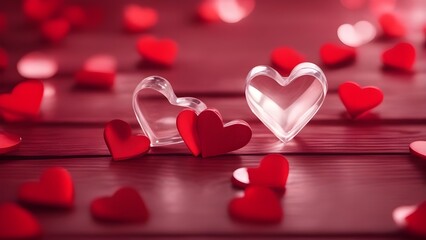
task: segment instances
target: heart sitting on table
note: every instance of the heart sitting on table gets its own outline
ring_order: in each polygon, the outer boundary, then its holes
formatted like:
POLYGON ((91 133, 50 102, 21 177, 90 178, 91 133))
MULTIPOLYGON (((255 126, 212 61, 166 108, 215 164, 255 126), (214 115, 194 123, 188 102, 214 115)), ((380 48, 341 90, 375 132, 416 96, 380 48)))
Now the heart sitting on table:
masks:
POLYGON ((152 8, 148 7, 144 7, 136 4, 129 4, 124 7, 123 14, 123 23, 124 29, 130 32, 139 32, 144 31, 150 29, 156 25, 158 21, 158 14, 156 10, 152 8))
POLYGON ((413 45, 407 42, 400 42, 389 49, 383 52, 382 57, 382 62, 384 67, 397 70, 405 71, 409 72, 413 70, 414 65, 416 56, 416 51, 413 45))
POLYGON ((157 65, 166 67, 170 67, 174 64, 177 57, 178 49, 178 45, 174 40, 170 39, 158 39, 153 36, 145 36, 140 38, 137 42, 137 49, 142 58, 146 61, 157 65))
POLYGON ((392 13, 384 13, 379 17, 378 21, 382 29, 384 37, 395 38, 400 38, 405 36, 406 32, 406 28, 403 24, 400 19, 399 19, 392 13))
POLYGON ((70 29, 70 25, 68 21, 65 19, 60 18, 58 19, 48 20, 41 25, 41 32, 44 38, 50 42, 56 44, 64 40, 69 33, 70 29))
POLYGON ((100 54, 98 55, 94 55, 90 57, 85 61, 81 70, 76 73, 75 78, 77 86, 100 89, 109 89, 113 87, 115 81, 117 65, 117 61, 115 57, 110 55, 104 54, 100 54))
POLYGON ((14 203, 2 203, 0 206, 0 239, 35 239, 42 236, 42 231, 40 225, 34 216, 29 212, 18 205, 14 203))
POLYGON ((426 160, 426 141, 413 141, 409 146, 409 147, 411 154, 412 154, 422 159, 426 160))
POLYGON ((22 139, 20 136, 6 132, 2 131, 0 131, 0 154, 2 154, 7 153, 16 149, 19 145, 21 143, 22 139))
POLYGON ((279 70, 282 70, 282 73, 288 75, 293 69, 295 67, 299 64, 305 61, 305 57, 294 49, 287 47, 280 47, 275 49, 274 49, 271 54, 271 61, 273 66, 278 67, 279 70))
POLYGON ((356 52, 355 48, 339 45, 331 43, 327 43, 323 45, 322 45, 320 49, 320 57, 322 61, 326 66, 331 67, 340 67, 348 65, 354 62, 356 58, 356 52))

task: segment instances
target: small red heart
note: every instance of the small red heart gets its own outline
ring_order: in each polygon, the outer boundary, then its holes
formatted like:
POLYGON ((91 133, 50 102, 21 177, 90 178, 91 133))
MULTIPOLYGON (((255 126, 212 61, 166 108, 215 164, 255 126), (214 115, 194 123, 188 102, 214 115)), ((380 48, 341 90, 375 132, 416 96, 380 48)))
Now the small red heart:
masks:
POLYGON ((228 211, 231 217, 238 220, 242 221, 262 223, 277 223, 281 221, 283 216, 283 212, 280 201, 276 194, 270 189, 258 186, 251 186, 246 189, 243 197, 233 199, 228 206, 228 211))
POLYGON ((382 29, 384 37, 385 36, 391 38, 399 38, 405 36, 406 32, 406 29, 402 22, 395 15, 391 13, 385 13, 379 17, 379 23, 382 29))
POLYGON ((408 231, 420 236, 425 236, 426 238, 426 202, 424 202, 418 206, 414 212, 409 215, 405 218, 406 222, 406 223, 405 227, 408 231))
POLYGON ((271 60, 272 64, 282 70, 284 74, 288 74, 292 71, 295 66, 305 61, 305 57, 295 50, 291 48, 287 47, 282 47, 274 49, 271 55, 271 60))
POLYGON ((77 5, 69 5, 71 6, 66 6, 63 12, 63 17, 67 20, 71 27, 78 28, 80 28, 88 25, 88 18, 86 10, 81 6, 77 5))
POLYGON ((130 4, 125 6, 123 14, 123 24, 126 31, 133 32, 139 32, 144 31, 150 29, 156 25, 158 21, 158 14, 156 10, 152 8, 147 7, 143 7, 136 4, 130 4))
POLYGON ((36 219, 31 213, 14 203, 4 203, 0 205, 0 239, 33 239, 41 237, 42 233, 40 225, 36 219))
POLYGON ((426 160, 426 141, 414 141, 416 142, 412 142, 409 147, 411 153, 416 156, 425 160, 426 160))
POLYGON ((23 9, 25 16, 32 20, 38 21, 42 21, 46 20, 56 13, 56 11, 61 7, 63 0, 24 0, 23 5, 23 9))
POLYGON ((17 84, 10 94, 0 94, 0 113, 6 121, 19 121, 31 118, 35 118, 39 114, 44 88, 43 83, 39 80, 28 80, 17 84))
POLYGON ((9 152, 14 150, 18 147, 22 140, 22 139, 20 136, 13 134, 1 131, 0 132, 0 154, 8 153, 9 152))
POLYGON ((348 46, 343 46, 331 43, 327 43, 323 45, 322 45, 320 49, 320 56, 324 64, 330 67, 338 67, 346 65, 351 63, 355 61, 356 57, 356 52, 355 48, 347 47, 348 46))
POLYGON ((73 206, 74 198, 74 191, 73 182, 71 176, 67 170, 61 167, 50 167, 43 172, 40 178, 40 182, 29 182, 22 184, 19 190, 18 196, 19 200, 29 204, 49 207, 62 208, 70 208, 73 206))
POLYGON ((43 23, 41 27, 41 32, 44 38, 50 42, 55 44, 61 42, 68 34, 70 30, 70 25, 68 21, 64 19, 55 19, 53 20, 49 20, 43 23))
POLYGON ((112 56, 108 55, 94 55, 86 60, 84 64, 82 70, 78 71, 75 77, 77 85, 86 87, 108 89, 113 87, 115 81, 116 73, 116 67, 117 63, 116 59, 112 56))
POLYGON ((339 96, 345 107, 352 118, 356 118, 360 116, 379 105, 383 100, 383 93, 379 88, 375 87, 367 87, 361 88, 357 83, 351 82, 345 82, 339 86, 339 96))
POLYGON ((184 141, 192 153, 197 157, 201 151, 202 157, 209 157, 223 154, 242 148, 250 141, 252 134, 250 126, 244 121, 240 120, 236 120, 223 125, 222 117, 218 111, 214 109, 208 109, 201 112, 199 116, 192 110, 184 110, 178 115, 177 122, 177 127, 184 141))
POLYGON ((255 185, 273 188, 276 189, 285 189, 286 184, 289 172, 289 165, 287 159, 283 156, 279 154, 269 154, 262 159, 258 168, 249 168, 247 169, 249 180, 249 185, 255 185))
POLYGON ((144 154, 149 151, 150 147, 150 140, 146 136, 138 135, 132 135, 131 126, 126 122, 121 120, 115 119, 106 124, 104 131, 104 138, 113 160, 124 160, 132 158, 144 154))
POLYGON ((144 202, 142 198, 136 190, 132 188, 127 187, 123 187, 116 191, 112 197, 104 197, 98 198, 92 201, 91 206, 91 212, 93 217, 97 219, 102 221, 119 222, 144 222, 148 220, 149 214, 144 202))
POLYGON ((416 54, 415 47, 411 44, 406 42, 402 42, 397 44, 393 47, 383 52, 382 57, 382 61, 384 66, 387 67, 400 70, 407 71, 411 71, 415 62, 416 54))
POLYGON ((197 15, 200 20, 207 23, 219 22, 221 20, 218 14, 216 5, 215 0, 203 0, 198 6, 197 11, 197 15))
POLYGON ((8 66, 8 61, 9 63, 8 56, 5 50, 0 48, 0 71, 1 71, 5 70, 8 66))
POLYGON ((139 39, 137 43, 137 49, 139 53, 143 58, 149 62, 160 65, 165 66, 172 66, 176 59, 178 50, 178 46, 176 42, 170 39, 157 39, 152 36, 144 36, 139 39))

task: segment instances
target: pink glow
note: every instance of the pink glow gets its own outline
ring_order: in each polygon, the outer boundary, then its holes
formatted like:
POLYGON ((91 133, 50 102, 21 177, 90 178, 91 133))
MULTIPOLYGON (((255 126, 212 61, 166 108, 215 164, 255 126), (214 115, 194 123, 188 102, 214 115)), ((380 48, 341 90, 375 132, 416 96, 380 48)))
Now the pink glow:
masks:
POLYGON ((17 70, 21 76, 30 79, 45 79, 50 78, 56 74, 58 70, 58 64, 56 60, 52 57, 44 53, 40 52, 31 52, 21 58, 17 64, 17 70))

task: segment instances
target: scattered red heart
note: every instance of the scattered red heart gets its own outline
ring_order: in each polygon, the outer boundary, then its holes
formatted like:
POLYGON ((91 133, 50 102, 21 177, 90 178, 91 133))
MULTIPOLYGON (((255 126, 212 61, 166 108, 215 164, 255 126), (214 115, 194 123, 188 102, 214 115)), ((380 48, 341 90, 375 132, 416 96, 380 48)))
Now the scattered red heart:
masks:
POLYGON ((416 53, 414 46, 411 44, 406 42, 402 42, 397 44, 391 48, 383 52, 382 57, 382 61, 384 66, 389 68, 406 71, 412 71, 414 63, 415 63, 416 53))
POLYGON ((5 70, 8 66, 9 60, 8 61, 8 56, 5 50, 4 50, 0 48, 0 71, 1 71, 5 70))
POLYGON ((409 147, 411 153, 416 156, 425 160, 426 160, 426 141, 415 141, 411 143, 409 147))
POLYGON ((137 49, 142 58, 147 61, 159 65, 169 67, 173 65, 176 59, 178 50, 178 46, 176 42, 170 39, 158 39, 152 36, 144 36, 139 39, 137 43, 137 49))
POLYGON ((213 0, 203 0, 205 1, 201 1, 197 8, 197 15, 198 17, 201 21, 209 23, 218 22, 221 20, 218 14, 216 7, 215 1, 213 0))
POLYGON ((339 96, 351 117, 356 118, 361 116, 370 110, 378 106, 383 100, 383 93, 379 88, 375 87, 367 87, 361 88, 357 83, 351 82, 345 82, 339 86, 339 96))
POLYGON ((0 132, 0 154, 8 153, 9 152, 14 150, 18 147, 22 140, 22 139, 20 136, 13 134, 1 131, 0 132))
POLYGON ((73 206, 74 198, 74 191, 73 182, 71 176, 67 170, 61 167, 52 167, 45 170, 42 174, 39 182, 29 182, 22 184, 19 190, 18 197, 20 201, 33 205, 38 205, 47 207, 62 208, 70 208, 73 206))
POLYGON ((113 87, 115 81, 117 64, 117 60, 113 56, 107 55, 94 55, 86 60, 84 64, 82 69, 76 73, 75 77, 77 85, 86 87, 107 89, 113 87))
POLYGON ((0 205, 0 239, 31 239, 41 237, 42 233, 40 225, 33 215, 31 213, 14 203, 4 203, 0 205))
POLYGON ((426 237, 426 201, 417 206, 416 210, 409 215, 405 218, 406 222, 405 228, 410 232, 416 235, 422 236, 426 237))
POLYGON ((281 221, 283 216, 283 212, 279 198, 276 196, 278 195, 268 188, 257 186, 252 186, 245 189, 243 197, 236 198, 231 201, 228 207, 228 211, 231 217, 237 220, 246 222, 267 223, 277 223, 281 221))
POLYGON ((24 0, 23 3, 23 9, 25 16, 31 20, 39 21, 40 22, 48 19, 57 12, 60 7, 62 6, 63 0, 24 0))
POLYGON ((69 22, 65 19, 59 18, 60 19, 49 20, 43 23, 41 27, 41 31, 44 38, 50 42, 53 43, 58 43, 65 39, 65 38, 68 34, 70 30, 70 26, 69 22))
POLYGON ((106 124, 104 131, 104 138, 113 160, 124 160, 136 157, 137 156, 142 155, 149 151, 150 147, 150 140, 146 136, 138 135, 132 135, 131 126, 126 122, 121 120, 115 119, 106 124))
POLYGON ((271 61, 273 65, 279 68, 279 70, 282 70, 282 73, 287 75, 292 71, 295 66, 305 61, 305 57, 295 50, 291 48, 287 47, 280 47, 273 50, 271 56, 271 61))
POLYGON ((39 115, 41 103, 43 96, 43 92, 44 88, 43 83, 39 80, 28 80, 18 84, 12 91, 12 93, 8 94, 0 94, 0 113, 6 121, 20 121, 28 119, 34 118, 39 115))
POLYGON ((150 29, 156 25, 158 21, 158 14, 156 10, 152 8, 147 7, 143 7, 136 4, 130 4, 125 6, 123 14, 123 23, 124 29, 130 32, 139 32, 144 31, 150 29))
POLYGON ((194 110, 186 109, 179 114, 177 118, 177 128, 183 140, 194 156, 198 156, 201 152, 202 157, 209 157, 223 154, 242 148, 250 141, 252 134, 251 128, 245 121, 239 120, 233 121, 223 125, 222 117, 218 111, 214 109, 209 109, 202 111, 198 117, 194 110))
POLYGON ((404 37, 406 33, 406 29, 402 22, 392 13, 385 13, 379 17, 379 23, 382 29, 384 37, 394 38, 397 38, 404 37))
POLYGON ((113 196, 109 197, 104 197, 98 198, 92 201, 90 209, 93 217, 97 219, 102 221, 115 222, 145 222, 149 217, 149 213, 141 196, 135 189, 127 187, 123 187, 116 191, 113 196))
POLYGON ((64 10, 63 11, 63 17, 67 20, 71 27, 76 28, 81 28, 88 25, 88 18, 86 10, 81 6, 77 5, 69 5, 71 6, 66 6, 64 10))
POLYGON ((322 45, 320 49, 320 56, 322 61, 326 66, 333 67, 338 67, 346 65, 354 62, 356 58, 356 52, 355 48, 339 45, 331 43, 327 43, 323 45, 322 45))

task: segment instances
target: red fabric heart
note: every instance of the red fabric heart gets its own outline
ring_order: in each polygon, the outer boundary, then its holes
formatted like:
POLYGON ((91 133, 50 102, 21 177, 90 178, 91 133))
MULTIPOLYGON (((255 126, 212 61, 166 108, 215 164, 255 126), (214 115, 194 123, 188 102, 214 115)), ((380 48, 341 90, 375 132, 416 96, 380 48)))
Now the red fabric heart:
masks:
POLYGON ((339 86, 339 90, 338 90, 340 98, 346 108, 348 112, 352 118, 356 118, 360 116, 379 105, 383 100, 383 93, 379 88, 375 87, 367 87, 361 88, 357 83, 351 82, 345 82, 339 86))
POLYGON ((65 8, 63 12, 63 17, 67 20, 71 27, 76 28, 80 28, 88 25, 88 18, 86 10, 81 6, 77 5, 70 5, 65 8))
POLYGON ((61 167, 52 167, 45 170, 42 174, 39 182, 29 182, 22 184, 19 190, 18 196, 19 200, 29 204, 49 207, 62 208, 70 208, 73 206, 74 198, 74 191, 73 182, 71 176, 67 170, 61 167))
POLYGON ((144 36, 138 40, 137 45, 137 49, 142 58, 149 62, 160 65, 165 66, 172 66, 176 59, 178 50, 178 46, 176 42, 170 39, 157 39, 152 36, 144 36))
POLYGON ((283 212, 280 201, 276 194, 271 190, 267 188, 257 186, 253 186, 246 189, 243 197, 233 199, 230 203, 228 207, 228 211, 231 217, 237 220, 250 222, 265 223, 276 223, 280 222, 283 216, 283 212))
POLYGON ((202 157, 209 157, 224 154, 236 150, 245 146, 250 141, 252 134, 251 128, 246 122, 239 120, 230 122, 224 125, 220 113, 214 109, 207 109, 200 113, 200 115, 196 116, 195 112, 189 113, 194 110, 184 110, 179 114, 177 122, 177 127, 184 141, 195 157, 201 152, 202 157))
POLYGON ((379 23, 382 29, 384 37, 395 38, 399 38, 405 36, 406 32, 406 29, 402 22, 393 14, 391 13, 385 13, 379 17, 379 23))
POLYGON ((295 66, 305 61, 305 57, 295 50, 291 48, 287 47, 282 47, 274 49, 271 55, 271 61, 273 65, 279 68, 279 70, 282 70, 282 73, 287 75, 292 71, 295 66))
POLYGON ((406 222, 405 226, 408 231, 417 235, 426 237, 426 201, 425 201, 416 208, 416 210, 405 218, 406 222))
POLYGON ((104 131, 104 138, 113 160, 124 160, 128 159, 144 154, 149 151, 150 147, 150 140, 146 136, 138 135, 132 135, 130 125, 126 122, 121 120, 115 119, 106 124, 104 131))
POLYGON ((33 215, 31 213, 14 203, 4 203, 0 205, 0 239, 30 239, 41 237, 42 233, 40 225, 33 215))
POLYGON ((426 141, 414 141, 416 142, 412 142, 409 147, 411 153, 416 156, 425 160, 426 160, 426 141))
POLYGON ((39 80, 28 80, 18 84, 12 91, 12 93, 8 94, 0 94, 0 112, 3 117, 6 121, 19 121, 27 119, 34 118, 39 115, 44 88, 43 83, 39 80))
POLYGON ((112 197, 103 197, 95 199, 91 204, 91 212, 93 217, 97 219, 102 221, 119 222, 144 222, 148 220, 149 214, 147 209, 143 200, 139 194, 135 189, 127 187, 123 187, 116 191, 112 197))
POLYGON ((247 171, 249 179, 249 185, 254 185, 273 188, 276 189, 285 189, 286 184, 289 172, 289 165, 287 159, 283 156, 279 154, 269 154, 262 159, 258 168, 247 168, 247 171))
POLYGON ((86 60, 82 69, 75 74, 76 83, 77 85, 91 88, 95 88, 108 89, 113 87, 115 81, 116 73, 116 67, 117 63, 116 59, 112 56, 108 55, 95 55, 86 60))
POLYGON ((221 20, 218 14, 215 1, 213 0, 203 0, 198 6, 197 11, 197 15, 200 20, 207 23, 219 22, 221 20))
POLYGON ((68 34, 70 30, 70 25, 68 21, 64 19, 55 19, 53 20, 49 20, 43 23, 41 27, 41 31, 44 38, 50 42, 53 43, 58 43, 62 41, 68 34))
POLYGON ((123 23, 124 29, 130 32, 139 32, 144 31, 150 29, 156 25, 158 21, 158 14, 156 10, 152 8, 147 7, 143 7, 135 4, 130 4, 125 6, 123 14, 123 23))
POLYGON ((347 47, 348 46, 343 46, 331 43, 327 43, 323 45, 322 45, 320 49, 320 56, 322 61, 326 66, 333 67, 338 67, 349 64, 355 61, 356 57, 356 52, 355 48, 347 47))
POLYGON ((6 51, 0 48, 0 71, 1 71, 5 70, 8 66, 8 62, 9 62, 7 53, 6 52, 6 51))
POLYGON ((63 0, 24 0, 23 5, 23 9, 25 16, 31 20, 39 21, 43 21, 46 20, 56 13, 56 12, 61 6, 63 2, 63 0))
POLYGON ((22 140, 22 139, 20 136, 13 134, 1 131, 0 132, 0 154, 8 153, 9 152, 14 150, 18 147, 22 140))
POLYGON ((412 44, 404 42, 398 44, 382 53, 382 61, 384 66, 389 68, 406 71, 411 71, 415 62, 416 54, 415 48, 412 44))

